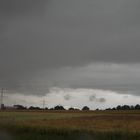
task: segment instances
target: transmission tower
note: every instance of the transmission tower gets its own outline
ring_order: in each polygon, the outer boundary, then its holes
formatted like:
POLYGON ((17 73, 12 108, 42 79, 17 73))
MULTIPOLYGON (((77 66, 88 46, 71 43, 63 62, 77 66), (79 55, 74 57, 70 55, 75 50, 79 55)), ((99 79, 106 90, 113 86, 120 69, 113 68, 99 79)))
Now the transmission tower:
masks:
POLYGON ((1 91, 1 95, 0 104, 1 102, 0 108, 3 109, 4 107, 3 101, 4 93, 4 89, 2 87, 1 91))

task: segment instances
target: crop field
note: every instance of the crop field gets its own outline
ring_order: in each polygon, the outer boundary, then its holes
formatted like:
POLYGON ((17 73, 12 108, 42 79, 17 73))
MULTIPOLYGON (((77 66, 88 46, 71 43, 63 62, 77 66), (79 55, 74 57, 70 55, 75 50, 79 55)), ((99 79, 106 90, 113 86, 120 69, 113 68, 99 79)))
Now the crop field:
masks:
POLYGON ((16 139, 17 140, 65 140, 63 139, 72 140, 127 140, 140 140, 140 111, 0 111, 0 139, 12 140, 16 139))

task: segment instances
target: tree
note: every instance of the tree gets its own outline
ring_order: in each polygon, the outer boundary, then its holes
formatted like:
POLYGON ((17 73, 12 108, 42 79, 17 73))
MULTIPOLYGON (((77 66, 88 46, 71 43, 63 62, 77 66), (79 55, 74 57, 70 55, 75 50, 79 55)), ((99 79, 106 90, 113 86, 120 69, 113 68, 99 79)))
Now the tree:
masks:
POLYGON ((54 107, 54 110, 64 110, 66 109, 62 106, 58 105, 54 107))
POLYGON ((70 110, 75 110, 75 109, 71 107, 72 108, 67 109, 70 110))
POLYGON ((84 111, 90 110, 90 108, 86 106, 85 106, 81 109, 84 111))
POLYGON ((126 105, 125 105, 121 107, 123 108, 121 109, 126 110, 130 110, 130 106, 126 105))
POLYGON ((30 105, 29 110, 41 110, 41 108, 39 107, 35 107, 31 106, 30 105))
POLYGON ((138 103, 135 107, 136 110, 139 110, 140 109, 140 105, 138 103))
POLYGON ((45 110, 49 110, 47 106, 45 109, 45 110))
POLYGON ((15 105, 13 106, 15 109, 22 110, 27 109, 27 108, 21 105, 15 105))
POLYGON ((122 108, 119 104, 117 107, 117 110, 121 110, 122 108))
POLYGON ((135 108, 132 104, 130 107, 131 110, 134 110, 135 108))

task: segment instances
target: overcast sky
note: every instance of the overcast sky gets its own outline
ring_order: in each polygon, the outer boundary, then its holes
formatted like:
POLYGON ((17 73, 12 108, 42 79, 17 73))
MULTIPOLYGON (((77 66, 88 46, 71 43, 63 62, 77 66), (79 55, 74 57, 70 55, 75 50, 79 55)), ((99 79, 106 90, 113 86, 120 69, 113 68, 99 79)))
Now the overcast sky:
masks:
POLYGON ((140 34, 140 1, 136 0, 55 0, 0 0, 0 87, 6 88, 6 91, 9 95, 9 97, 5 98, 5 102, 16 103, 21 103, 21 97, 24 103, 38 105, 42 97, 46 96, 47 104, 49 106, 59 104, 66 106, 71 106, 73 105, 79 107, 86 104, 93 108, 100 106, 101 108, 124 103, 129 104, 135 104, 138 99, 140 101, 140 34), (16 97, 16 101, 13 101, 12 97, 16 97), (27 101, 27 96, 31 99, 27 101))

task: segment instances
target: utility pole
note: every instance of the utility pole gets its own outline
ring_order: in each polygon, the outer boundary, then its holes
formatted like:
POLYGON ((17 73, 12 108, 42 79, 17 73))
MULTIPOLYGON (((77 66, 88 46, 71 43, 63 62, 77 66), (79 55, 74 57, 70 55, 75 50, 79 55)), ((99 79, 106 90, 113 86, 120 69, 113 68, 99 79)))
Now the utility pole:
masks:
POLYGON ((43 108, 45 111, 45 98, 43 101, 43 108))
POLYGON ((1 92, 1 104, 0 108, 3 109, 4 108, 3 99, 4 93, 4 89, 2 87, 1 92))

